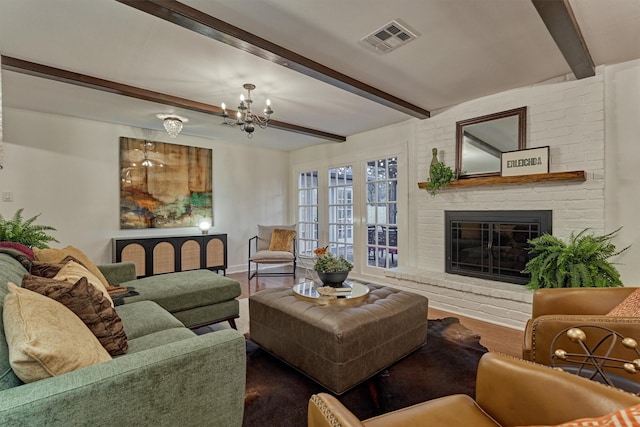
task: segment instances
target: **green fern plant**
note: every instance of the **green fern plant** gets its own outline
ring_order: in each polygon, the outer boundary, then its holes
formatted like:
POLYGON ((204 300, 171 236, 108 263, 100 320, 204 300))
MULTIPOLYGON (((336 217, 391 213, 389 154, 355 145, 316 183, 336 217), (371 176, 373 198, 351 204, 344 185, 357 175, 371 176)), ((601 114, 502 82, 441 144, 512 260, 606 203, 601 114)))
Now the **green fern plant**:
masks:
POLYGON ((586 287, 623 287, 619 273, 609 259, 620 254, 628 249, 628 247, 618 251, 611 241, 622 228, 618 229, 610 233, 598 236, 587 234, 588 229, 583 230, 577 234, 572 233, 567 243, 551 235, 547 234, 528 240, 530 246, 529 253, 536 255, 526 265, 522 273, 531 273, 531 279, 527 286, 529 289, 548 288, 586 287))
POLYGON ((37 248, 42 249, 47 248, 49 242, 58 242, 58 240, 46 233, 49 231, 57 231, 54 227, 43 225, 33 224, 41 214, 36 215, 23 221, 23 209, 19 208, 15 213, 11 219, 7 220, 0 214, 0 241, 15 242, 20 243, 31 248, 37 248))

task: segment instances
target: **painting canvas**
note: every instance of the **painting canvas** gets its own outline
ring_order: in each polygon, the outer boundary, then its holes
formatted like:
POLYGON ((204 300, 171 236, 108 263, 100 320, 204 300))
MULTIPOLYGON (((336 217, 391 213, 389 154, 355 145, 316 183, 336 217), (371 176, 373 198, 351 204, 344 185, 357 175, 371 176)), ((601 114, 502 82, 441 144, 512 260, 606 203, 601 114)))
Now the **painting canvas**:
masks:
POLYGON ((208 149, 125 137, 120 137, 120 173, 121 177, 120 206, 120 217, 121 229, 162 228, 188 227, 197 226, 200 220, 204 218, 212 221, 212 150, 208 149))

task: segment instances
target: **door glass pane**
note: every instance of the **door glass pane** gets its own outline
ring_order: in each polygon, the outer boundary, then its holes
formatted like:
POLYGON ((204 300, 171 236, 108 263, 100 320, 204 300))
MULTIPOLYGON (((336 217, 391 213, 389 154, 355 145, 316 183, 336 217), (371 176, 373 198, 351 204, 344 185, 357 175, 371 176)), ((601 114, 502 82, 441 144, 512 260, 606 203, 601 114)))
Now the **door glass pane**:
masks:
POLYGON ((318 184, 318 171, 300 173, 298 179, 298 216, 297 245, 297 251, 304 255, 311 256, 314 250, 318 245, 318 208, 317 204, 318 184))
POLYGON ((388 184, 388 200, 391 201, 396 202, 397 200, 397 181, 389 181, 388 184))
POLYGON ((399 255, 398 250, 398 233, 397 220, 398 216, 397 193, 398 162, 395 157, 366 161, 366 214, 367 236, 366 243, 367 265, 372 267, 385 268, 390 268, 398 266, 399 255))
POLYGON ((366 170, 366 181, 374 181, 376 176, 376 169, 377 169, 375 161, 372 161, 367 163, 366 170))
POLYGON ((353 252, 353 185, 352 166, 348 165, 329 169, 329 189, 328 193, 329 197, 328 209, 329 215, 329 251, 335 255, 344 257, 351 262, 354 263, 353 252))

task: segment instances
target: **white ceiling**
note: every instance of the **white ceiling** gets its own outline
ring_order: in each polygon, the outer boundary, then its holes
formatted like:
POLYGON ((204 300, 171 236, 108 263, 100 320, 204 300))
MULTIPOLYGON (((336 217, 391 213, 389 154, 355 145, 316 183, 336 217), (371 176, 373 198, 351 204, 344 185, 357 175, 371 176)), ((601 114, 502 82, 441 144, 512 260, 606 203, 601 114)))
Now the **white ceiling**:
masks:
MULTIPOLYGON (((425 109, 432 111, 482 96, 572 73, 530 0, 182 0, 186 4, 344 74, 425 109), (383 56, 360 44, 359 40, 395 18, 417 32, 421 37, 383 56)), ((253 96, 258 112, 270 97, 276 120, 345 136, 407 120, 409 116, 150 15, 113 0, 0 0, 0 54, 214 105, 225 102, 229 108, 235 108, 244 83, 251 82, 257 86, 253 96)), ((174 112, 189 119, 182 133, 282 150, 290 150, 326 141, 276 129, 258 130, 250 141, 237 129, 222 125, 218 117, 4 70, 2 76, 2 105, 158 130, 163 129, 156 113, 174 112)), ((640 58, 640 0, 571 0, 570 2, 595 64, 612 64, 640 58)))

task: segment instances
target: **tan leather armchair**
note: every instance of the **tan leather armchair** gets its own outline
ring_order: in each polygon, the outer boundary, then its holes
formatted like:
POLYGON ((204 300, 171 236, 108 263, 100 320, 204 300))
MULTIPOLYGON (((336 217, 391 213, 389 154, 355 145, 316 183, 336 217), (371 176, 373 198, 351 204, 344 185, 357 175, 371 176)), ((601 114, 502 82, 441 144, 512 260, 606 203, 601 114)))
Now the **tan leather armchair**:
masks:
MULTIPOLYGON (((580 351, 578 344, 569 340, 561 331, 578 326, 592 325, 610 329, 625 337, 631 337, 640 342, 640 317, 613 317, 605 315, 638 288, 622 287, 620 288, 564 288, 536 290, 533 297, 532 316, 525 327, 523 346, 523 359, 547 365, 552 365, 551 355, 554 338, 560 334, 553 350, 559 349, 580 351)), ((630 361, 635 358, 624 346, 618 345, 611 351, 610 356, 630 361)), ((587 335, 586 345, 591 348, 605 335, 585 328, 587 335)), ((629 374, 621 370, 617 374, 640 382, 640 374, 629 374)), ((603 346, 598 350, 603 353, 607 348, 603 346)))
POLYGON ((357 418, 332 395, 323 393, 312 396, 308 409, 308 427, 323 427, 340 426, 344 427, 365 426, 372 427, 453 426, 472 426, 476 427, 501 426, 553 425, 580 418, 601 416, 640 403, 640 397, 581 377, 512 357, 489 352, 480 359, 476 381, 476 400, 466 395, 455 395, 439 398, 362 421, 357 418))

